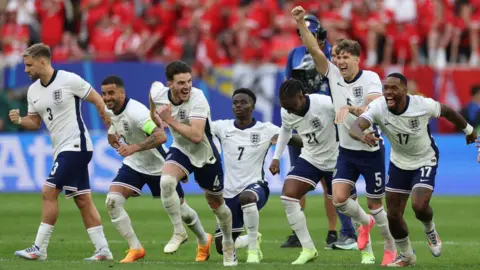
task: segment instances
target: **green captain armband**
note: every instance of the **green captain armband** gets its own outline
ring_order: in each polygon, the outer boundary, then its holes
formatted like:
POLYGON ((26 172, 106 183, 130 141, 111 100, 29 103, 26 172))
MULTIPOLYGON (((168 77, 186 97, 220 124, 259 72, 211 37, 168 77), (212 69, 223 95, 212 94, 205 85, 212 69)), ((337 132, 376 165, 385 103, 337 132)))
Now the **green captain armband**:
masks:
POLYGON ((154 120, 148 119, 150 120, 146 121, 142 128, 142 131, 146 133, 147 135, 151 135, 155 128, 157 128, 156 124, 152 121, 154 120))

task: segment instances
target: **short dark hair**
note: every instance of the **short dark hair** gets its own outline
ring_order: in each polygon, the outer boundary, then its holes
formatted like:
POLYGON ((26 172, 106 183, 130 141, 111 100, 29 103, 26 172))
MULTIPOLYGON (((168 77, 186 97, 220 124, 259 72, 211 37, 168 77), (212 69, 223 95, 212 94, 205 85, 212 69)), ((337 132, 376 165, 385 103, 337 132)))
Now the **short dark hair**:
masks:
POLYGON ((406 78, 403 74, 399 73, 392 73, 388 75, 387 74, 387 78, 389 77, 398 78, 401 82, 402 83, 403 83, 406 87, 408 82, 406 78))
POLYGON ((471 95, 472 97, 480 93, 480 84, 476 84, 472 86, 471 89, 471 95))
POLYGON ((233 92, 232 99, 235 95, 240 94, 245 94, 249 96, 253 101, 254 106, 256 103, 256 96, 252 90, 248 88, 240 88, 238 89, 237 89, 233 92))
POLYGON ((354 56, 355 56, 359 57, 361 53, 361 47, 359 43, 357 41, 348 39, 345 39, 335 43, 336 47, 335 53, 338 55, 339 54, 342 52, 349 53, 354 56))
POLYGON ((346 39, 344 38, 339 38, 334 41, 333 45, 337 45, 346 39))
POLYGON ((170 63, 166 66, 166 77, 168 81, 172 81, 173 80, 175 75, 183 73, 192 73, 192 70, 190 66, 186 63, 182 61, 178 60, 177 60, 170 63))
POLYGON ((124 88, 124 83, 122 79, 118 76, 114 75, 110 75, 103 80, 101 84, 102 86, 104 85, 115 84, 117 87, 124 88))
POLYGON ((49 46, 45 44, 41 43, 37 43, 29 47, 22 53, 22 57, 25 57, 30 56, 33 58, 44 57, 50 60, 51 58, 51 52, 49 46))
POLYGON ((301 93, 305 92, 304 91, 304 85, 301 81, 294 79, 288 79, 281 84, 279 91, 279 95, 280 99, 293 97, 300 92, 301 93))

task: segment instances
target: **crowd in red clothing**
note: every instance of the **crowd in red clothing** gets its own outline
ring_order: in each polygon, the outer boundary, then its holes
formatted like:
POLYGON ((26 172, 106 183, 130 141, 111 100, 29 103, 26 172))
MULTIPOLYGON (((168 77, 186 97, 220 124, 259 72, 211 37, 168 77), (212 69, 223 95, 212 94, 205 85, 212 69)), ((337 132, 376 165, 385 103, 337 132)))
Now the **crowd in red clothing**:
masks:
POLYGON ((132 60, 167 61, 182 59, 197 67, 204 68, 241 62, 251 64, 273 63, 284 67, 289 51, 300 44, 295 23, 289 12, 296 5, 302 5, 308 13, 316 15, 327 30, 330 43, 341 37, 348 37, 359 41, 363 49, 363 60, 366 66, 388 65, 393 63, 415 65, 423 63, 439 67, 449 64, 464 63, 473 66, 480 65, 479 53, 480 0, 257 0, 31 0, 9 0, 3 12, 0 5, 0 22, 2 51, 9 64, 21 61, 20 54, 29 43, 41 41, 51 46, 54 61, 67 61, 92 58, 98 61, 132 60))

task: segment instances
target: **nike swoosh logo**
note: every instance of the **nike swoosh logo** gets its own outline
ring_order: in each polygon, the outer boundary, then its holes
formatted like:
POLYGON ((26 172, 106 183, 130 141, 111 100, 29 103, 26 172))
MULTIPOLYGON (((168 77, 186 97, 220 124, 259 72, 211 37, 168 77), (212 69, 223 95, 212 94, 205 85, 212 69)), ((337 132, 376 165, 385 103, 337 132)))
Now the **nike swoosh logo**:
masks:
POLYGON ((383 189, 377 189, 379 190, 375 189, 374 192, 376 193, 382 190, 383 189))
POLYGON ((337 85, 342 86, 340 87, 345 87, 345 86, 341 84, 338 82, 337 81, 337 85))
POLYGON ((390 125, 390 123, 384 123, 385 126, 390 125))
POLYGON ((226 135, 226 137, 232 137, 234 135, 226 135))
POLYGON ((420 179, 420 182, 428 182, 430 180, 428 179, 420 179))
POLYGON ((38 99, 33 102, 34 104, 40 100, 38 99))

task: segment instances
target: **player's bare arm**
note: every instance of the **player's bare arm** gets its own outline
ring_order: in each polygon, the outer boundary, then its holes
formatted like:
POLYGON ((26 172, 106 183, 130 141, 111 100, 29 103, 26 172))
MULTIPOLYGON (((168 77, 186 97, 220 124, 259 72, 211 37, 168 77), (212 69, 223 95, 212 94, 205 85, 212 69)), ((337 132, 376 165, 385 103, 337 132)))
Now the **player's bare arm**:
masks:
POLYGON ((138 144, 126 145, 121 145, 121 146, 117 148, 117 151, 121 156, 126 157, 138 152, 151 149, 160 146, 167 141, 167 137, 165 133, 162 128, 155 127, 151 134, 141 142, 137 143, 138 144))
POLYGON ((374 100, 383 96, 380 94, 375 93, 373 94, 368 95, 366 104, 367 105, 358 107, 354 106, 348 106, 348 105, 341 108, 339 112, 336 114, 335 123, 338 124, 344 123, 343 122, 345 118, 348 114, 352 114, 358 117, 365 112, 369 104, 374 100))
POLYGON ((304 19, 305 14, 305 10, 300 6, 296 6, 291 12, 292 17, 294 18, 297 23, 298 28, 300 32, 301 39, 314 60, 317 71, 323 75, 327 74, 328 68, 328 60, 327 58, 319 46, 317 41, 315 37, 310 31, 307 26, 304 19))
POLYGON ((9 117, 11 122, 15 124, 19 125, 24 129, 34 131, 40 129, 41 125, 41 120, 42 122, 40 115, 36 114, 28 114, 27 116, 21 117, 18 109, 14 109, 9 112, 9 117))
POLYGON ((108 114, 106 114, 105 109, 105 104, 102 97, 98 94, 98 92, 93 89, 92 89, 86 98, 87 101, 95 105, 100 117, 104 123, 107 129, 110 128, 111 124, 111 120, 108 114))
POLYGON ((371 125, 371 123, 366 119, 362 117, 358 117, 354 123, 352 125, 349 132, 350 136, 354 139, 362 142, 370 146, 370 147, 374 147, 376 146, 379 139, 375 136, 373 131, 365 134, 364 130, 368 129, 371 125))
POLYGON ((190 125, 184 124, 179 122, 171 116, 171 103, 160 107, 157 112, 162 121, 166 123, 169 127, 173 129, 187 139, 196 144, 202 142, 205 133, 206 119, 190 119, 190 125))
POLYGON ((466 120, 457 112, 448 106, 444 104, 441 104, 441 111, 440 116, 445 118, 450 122, 455 125, 455 127, 459 130, 463 130, 466 134, 466 140, 467 144, 469 144, 474 143, 477 139, 477 134, 476 132, 470 124, 468 124, 466 120))

